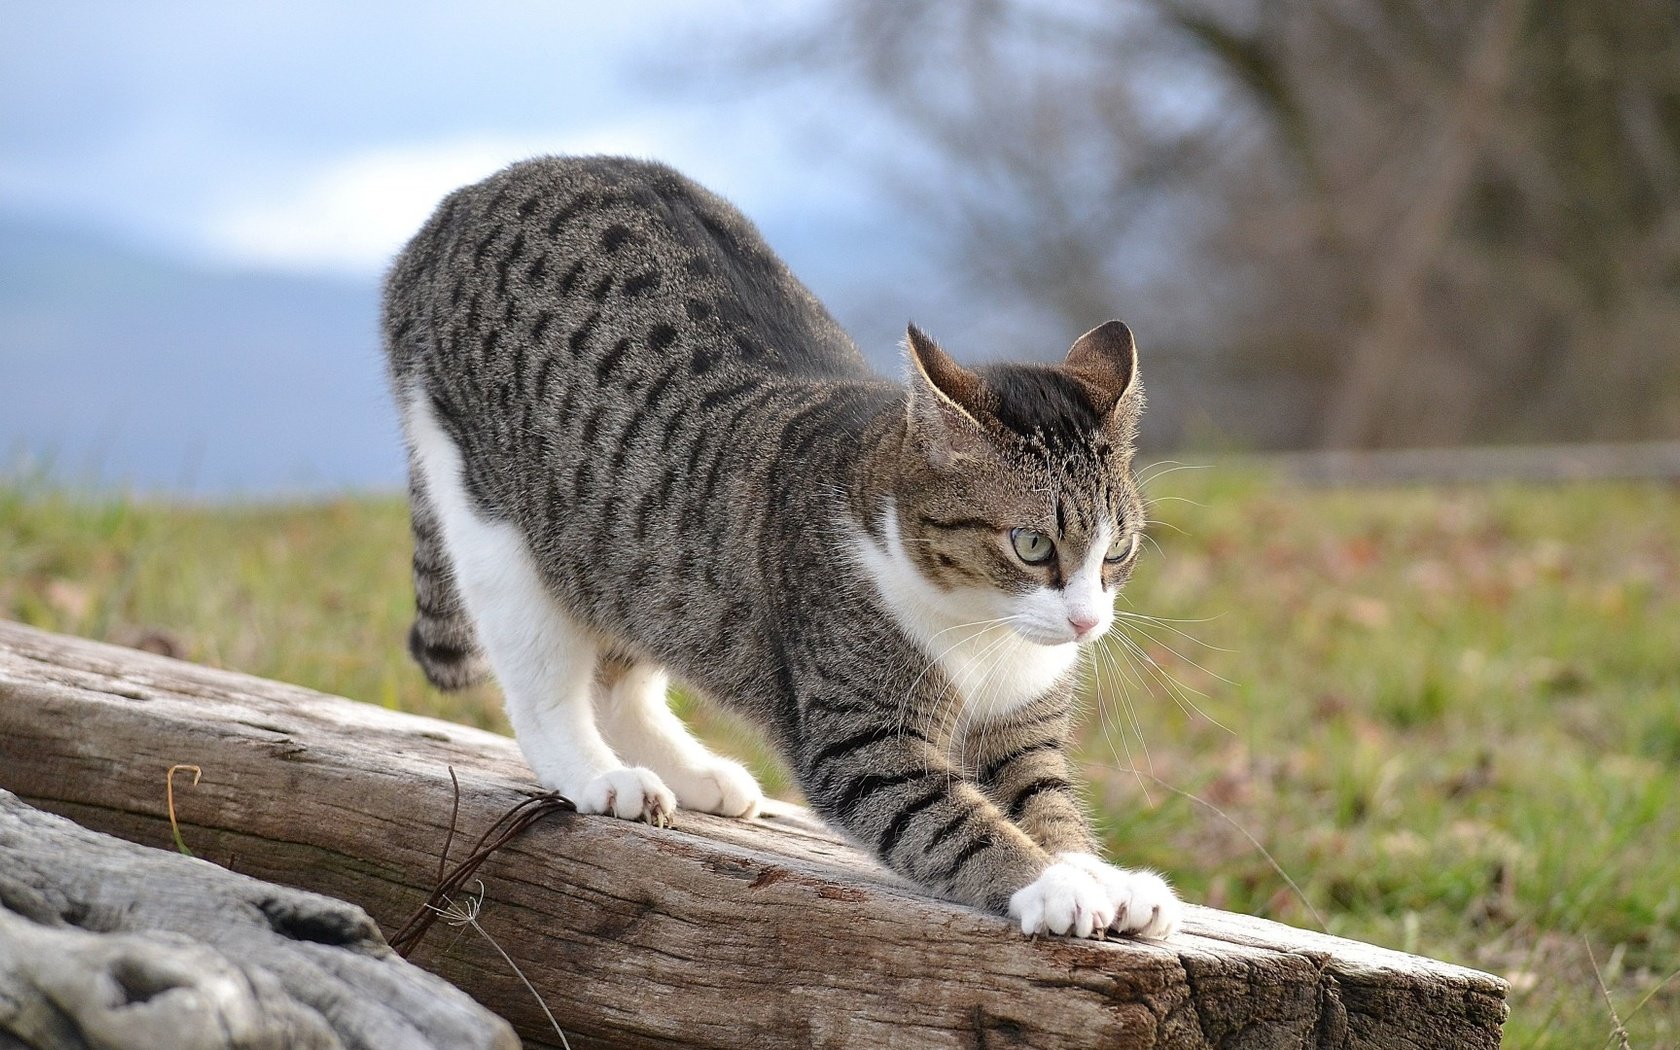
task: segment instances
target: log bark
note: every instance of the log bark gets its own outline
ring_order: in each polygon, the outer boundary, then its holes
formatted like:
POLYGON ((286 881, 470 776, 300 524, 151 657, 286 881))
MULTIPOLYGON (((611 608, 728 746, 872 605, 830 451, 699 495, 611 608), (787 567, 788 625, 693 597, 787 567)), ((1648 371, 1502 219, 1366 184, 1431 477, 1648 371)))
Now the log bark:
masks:
POLYGON ((330 898, 257 881, 209 863, 95 833, 25 805, 12 793, 0 789, 0 1040, 9 1037, 37 1050, 290 1050, 413 1048, 417 1050, 517 1050, 512 1027, 445 982, 396 956, 364 910, 330 898))
MULTIPOLYGON (((566 1029, 572 1046, 846 1047, 1407 1048, 1496 1048, 1505 1011, 1503 982, 1485 973, 1251 918, 1192 907, 1186 931, 1168 944, 1019 937, 1004 920, 934 899, 896 879, 796 807, 775 806, 760 820, 736 821, 683 813, 671 829, 566 813, 544 818, 482 867, 482 928, 504 948, 566 1029)), ((451 817, 450 765, 460 777, 460 829, 470 839, 536 788, 511 739, 267 681, 0 622, 0 786, 96 829, 154 845, 169 842, 164 771, 179 762, 202 766, 204 781, 175 795, 183 836, 196 853, 230 869, 355 901, 391 931, 433 886, 451 817)), ((530 1046, 558 1043, 535 998, 482 936, 437 926, 411 957, 511 1020, 530 1046)))

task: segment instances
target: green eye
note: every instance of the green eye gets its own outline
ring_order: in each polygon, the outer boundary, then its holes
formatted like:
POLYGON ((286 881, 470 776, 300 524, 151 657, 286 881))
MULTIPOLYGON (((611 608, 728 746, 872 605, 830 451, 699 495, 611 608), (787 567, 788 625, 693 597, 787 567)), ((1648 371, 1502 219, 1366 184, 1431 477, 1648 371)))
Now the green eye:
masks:
POLYGON ((1131 532, 1114 540, 1106 551, 1104 559, 1106 563, 1117 564, 1129 560, 1135 553, 1138 547, 1139 540, 1137 532, 1131 532))
POLYGON ((1024 528, 1015 528, 1009 533, 1015 554, 1025 563, 1035 565, 1046 563, 1054 555, 1054 543, 1048 536, 1035 530, 1024 528))

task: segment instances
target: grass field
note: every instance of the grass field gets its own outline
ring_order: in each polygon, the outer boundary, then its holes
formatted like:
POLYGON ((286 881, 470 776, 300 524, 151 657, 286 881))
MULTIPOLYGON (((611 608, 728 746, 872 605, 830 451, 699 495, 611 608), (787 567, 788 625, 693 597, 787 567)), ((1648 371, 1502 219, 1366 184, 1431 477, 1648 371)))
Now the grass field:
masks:
MULTIPOLYGON (((1160 618, 1130 621, 1097 658, 1083 757, 1093 802, 1116 857, 1168 870, 1188 898, 1489 969, 1513 983, 1506 1046, 1574 1048, 1617 1045, 1593 961, 1636 1049, 1680 1046, 1680 800, 1680 486, 1599 486, 1307 491, 1222 472, 1175 471, 1151 483, 1160 525, 1120 609, 1160 618)), ((428 689, 402 649, 410 608, 405 510, 397 498, 369 498, 285 507, 182 507, 72 496, 26 486, 0 489, 0 615, 55 630, 149 647, 402 709, 505 729, 492 687, 452 697, 428 689)), ((774 791, 787 783, 749 733, 701 709, 692 712, 706 734, 751 760, 774 791)))

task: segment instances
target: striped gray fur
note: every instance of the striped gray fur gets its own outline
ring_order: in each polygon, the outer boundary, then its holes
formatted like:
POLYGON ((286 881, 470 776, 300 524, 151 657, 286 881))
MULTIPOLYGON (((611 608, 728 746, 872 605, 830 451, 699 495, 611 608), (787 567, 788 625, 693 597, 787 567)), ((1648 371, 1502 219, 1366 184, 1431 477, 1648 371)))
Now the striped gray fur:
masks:
POLYGON ((411 472, 410 497, 410 517, 413 542, 412 576, 416 603, 416 617, 409 634, 409 651, 431 682, 441 690, 459 690, 483 681, 490 673, 478 645, 471 622, 453 581, 453 572, 440 533, 439 523, 417 480, 417 472, 411 472))
MULTIPOLYGON (((909 384, 877 377, 823 306, 788 271, 734 207, 666 167, 616 157, 528 160, 449 196, 396 262, 387 282, 384 331, 397 396, 423 398, 461 456, 461 480, 478 515, 517 527, 556 603, 605 646, 598 682, 608 685, 627 667, 655 666, 765 728, 814 808, 905 876, 951 898, 1000 912, 1062 852, 1095 850, 1064 756, 1074 710, 1074 674, 1063 674, 1042 695, 993 717, 978 717, 857 560, 856 543, 882 542, 886 508, 892 507, 917 570, 938 588, 987 588, 1011 594, 1061 586, 1104 519, 1139 529, 1143 511, 1129 467, 1141 397, 1116 326, 1064 366, 1002 365, 966 370, 913 330, 909 384), (1057 537, 1067 553, 1043 568, 1011 561, 997 534, 1023 523, 1057 537)), ((434 684, 451 689, 477 679, 483 666, 423 482, 412 486, 417 608, 412 650, 434 684)), ((1103 564, 1103 584, 1118 587, 1132 566, 1103 564)))

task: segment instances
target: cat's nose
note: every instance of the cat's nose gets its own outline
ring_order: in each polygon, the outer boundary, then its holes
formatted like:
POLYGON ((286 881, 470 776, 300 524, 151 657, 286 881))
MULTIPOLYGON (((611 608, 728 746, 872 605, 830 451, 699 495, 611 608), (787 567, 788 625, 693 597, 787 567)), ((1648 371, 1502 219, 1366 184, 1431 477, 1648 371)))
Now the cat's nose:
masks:
POLYGON ((1074 631, 1076 638, 1083 638, 1091 632, 1099 623, 1099 617, 1094 614, 1077 614, 1068 616, 1068 624, 1074 631))

